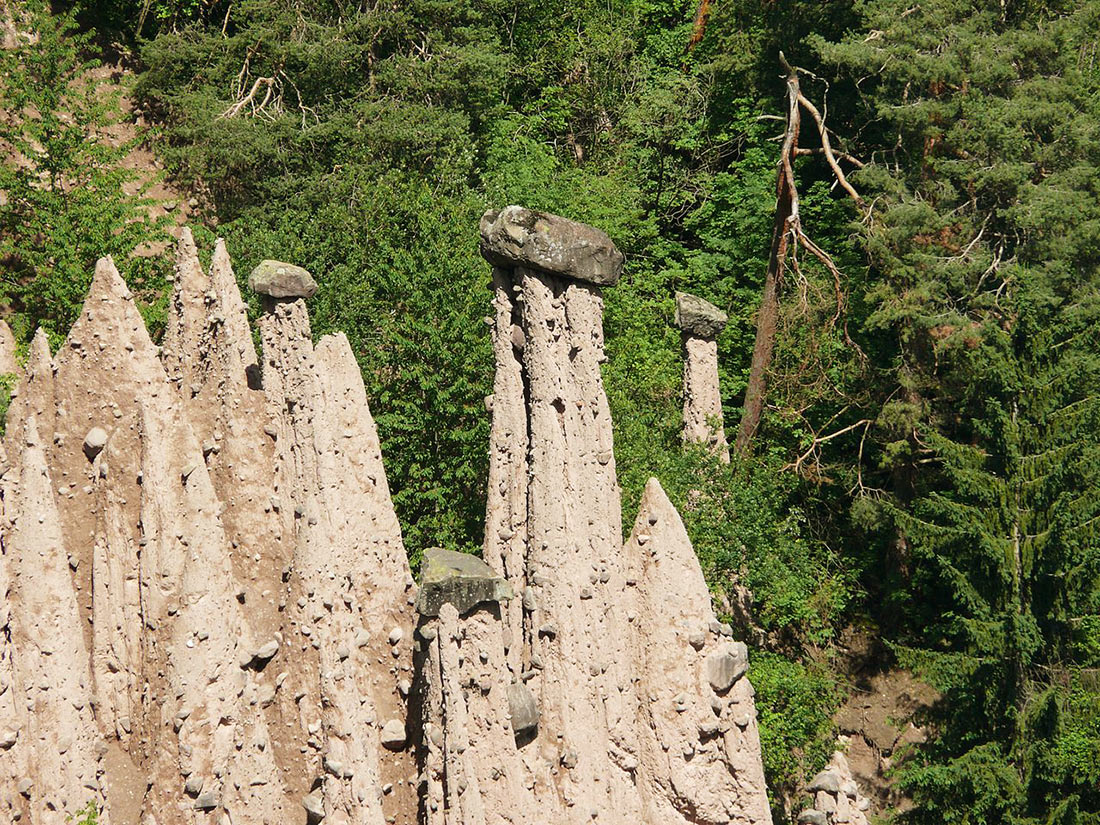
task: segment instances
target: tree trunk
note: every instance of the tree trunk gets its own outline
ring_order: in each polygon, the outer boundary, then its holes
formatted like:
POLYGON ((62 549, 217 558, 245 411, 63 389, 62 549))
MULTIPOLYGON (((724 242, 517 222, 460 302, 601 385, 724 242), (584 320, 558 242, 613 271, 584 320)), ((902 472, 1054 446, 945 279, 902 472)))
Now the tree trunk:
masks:
POLYGON ((781 55, 781 59, 787 72, 788 114, 786 133, 777 172, 777 201, 769 259, 761 302, 757 317, 756 335, 752 360, 739 431, 734 445, 736 453, 743 455, 748 452, 761 419, 766 399, 767 375, 771 363, 775 345, 779 306, 779 292, 790 235, 798 220, 798 197, 793 176, 792 159, 797 149, 800 120, 798 75, 781 55))

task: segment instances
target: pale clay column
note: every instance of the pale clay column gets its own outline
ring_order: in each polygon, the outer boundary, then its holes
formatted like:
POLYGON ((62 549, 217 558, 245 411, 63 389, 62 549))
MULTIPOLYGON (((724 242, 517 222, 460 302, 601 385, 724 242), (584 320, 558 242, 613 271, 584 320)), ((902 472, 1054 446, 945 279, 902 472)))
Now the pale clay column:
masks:
POLYGON ((727 323, 727 315, 711 303, 690 294, 677 292, 675 324, 681 331, 684 349, 683 412, 684 425, 683 438, 686 443, 699 443, 708 445, 723 462, 729 463, 730 455, 724 431, 722 405, 718 369, 718 356, 716 339, 727 323))

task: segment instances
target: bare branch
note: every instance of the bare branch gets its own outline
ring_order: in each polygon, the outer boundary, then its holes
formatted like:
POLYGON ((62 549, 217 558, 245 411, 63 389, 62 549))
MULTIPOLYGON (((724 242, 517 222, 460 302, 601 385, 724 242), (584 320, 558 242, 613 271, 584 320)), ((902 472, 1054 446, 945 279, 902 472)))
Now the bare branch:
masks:
POLYGON ((817 125, 821 140, 823 153, 833 172, 838 182, 860 208, 865 207, 865 203, 861 197, 848 181, 841 168, 833 151, 823 117, 815 105, 800 93, 798 99, 799 104, 811 114, 817 125))

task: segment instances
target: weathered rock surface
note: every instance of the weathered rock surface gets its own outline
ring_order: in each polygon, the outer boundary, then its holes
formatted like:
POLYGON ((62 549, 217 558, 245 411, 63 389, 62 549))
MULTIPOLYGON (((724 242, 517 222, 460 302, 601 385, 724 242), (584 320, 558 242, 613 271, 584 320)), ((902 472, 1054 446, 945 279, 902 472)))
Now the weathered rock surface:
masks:
POLYGON ((715 338, 720 334, 728 321, 727 314, 711 303, 697 296, 677 291, 675 295, 676 306, 675 315, 675 326, 692 337, 715 338))
POLYGON ((318 286, 310 273, 303 268, 292 264, 271 260, 263 260, 252 272, 249 277, 249 288, 256 292, 273 298, 284 299, 310 298, 316 293, 318 286))
POLYGON ((445 603, 453 604, 461 615, 482 602, 507 600, 513 597, 512 588, 483 561, 475 556, 439 548, 429 548, 424 553, 421 569, 421 582, 415 610, 419 615, 429 617, 438 616, 440 607, 445 603))
POLYGON ((657 813, 658 822, 724 822, 771 823, 770 810, 765 789, 752 687, 744 676, 748 666, 745 644, 729 640, 716 620, 701 569, 681 519, 655 478, 645 488, 633 531, 622 553, 630 562, 635 618, 632 623, 634 655, 641 699, 639 775, 641 787, 650 789, 648 809, 657 813))
POLYGON ((420 596, 410 573, 358 364, 346 336, 326 336, 314 345, 304 302, 313 280, 287 267, 251 281, 265 293, 259 360, 226 248, 218 242, 208 274, 188 231, 180 239, 163 349, 151 342, 128 288, 108 258, 100 261, 82 312, 55 358, 40 332, 10 404, 0 468, 0 819, 52 825, 93 799, 110 825, 265 825, 286 822, 450 825, 768 823, 746 649, 715 622, 702 575, 679 517, 655 481, 648 486, 634 532, 624 548, 609 409, 602 385, 602 298, 595 284, 615 282, 623 259, 604 235, 589 227, 514 207, 484 223, 484 251, 493 262, 496 358, 485 560, 437 549, 427 551, 420 596))
POLYGON ((827 767, 812 778, 805 789, 813 797, 813 806, 799 814, 799 821, 813 824, 830 825, 834 823, 849 823, 853 825, 869 825, 868 813, 872 807, 870 799, 862 795, 853 775, 847 759, 843 752, 838 750, 833 755, 827 767))
POLYGON ((560 217, 516 206, 508 206, 498 211, 489 210, 481 219, 481 252, 494 265, 505 267, 525 267, 600 285, 612 285, 618 281, 622 271, 623 257, 605 233, 592 227, 560 217))

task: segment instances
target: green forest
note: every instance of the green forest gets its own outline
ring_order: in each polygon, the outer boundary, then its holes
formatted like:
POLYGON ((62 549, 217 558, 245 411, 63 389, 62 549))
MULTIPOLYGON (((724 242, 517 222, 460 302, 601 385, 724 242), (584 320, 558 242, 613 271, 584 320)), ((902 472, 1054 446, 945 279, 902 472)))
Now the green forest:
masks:
POLYGON ((77 314, 97 257, 114 254, 155 334, 163 325, 172 256, 142 250, 167 238, 171 221, 149 209, 152 193, 124 160, 137 144, 153 154, 160 177, 185 195, 200 249, 225 236, 241 281, 262 258, 290 261, 310 269, 321 288, 309 305, 315 335, 345 330, 360 361, 409 555, 437 545, 476 552, 482 541, 492 378, 490 269, 478 252, 477 221, 486 208, 515 203, 582 221, 606 231, 627 259, 621 283, 606 291, 606 386, 612 409, 625 524, 631 525, 645 479, 656 474, 683 515, 718 606, 750 646, 769 788, 777 822, 792 822, 809 800, 799 791, 836 748, 837 713, 868 673, 906 671, 936 695, 918 714, 923 736, 895 752, 883 774, 902 804, 876 814, 885 822, 944 825, 1100 825, 1100 0, 327 0, 9 0, 3 10, 14 35, 0 52, 0 308, 23 346, 41 326, 57 347, 77 314), (676 289, 705 297, 730 315, 718 344, 726 430, 736 444, 730 465, 681 442, 682 341, 672 322, 676 289), (135 136, 108 141, 120 123, 135 136))

